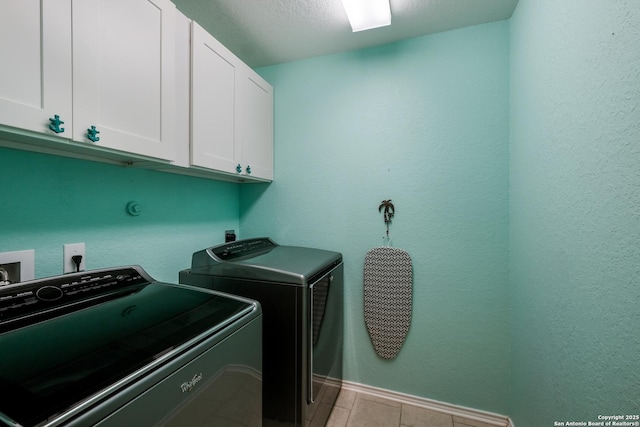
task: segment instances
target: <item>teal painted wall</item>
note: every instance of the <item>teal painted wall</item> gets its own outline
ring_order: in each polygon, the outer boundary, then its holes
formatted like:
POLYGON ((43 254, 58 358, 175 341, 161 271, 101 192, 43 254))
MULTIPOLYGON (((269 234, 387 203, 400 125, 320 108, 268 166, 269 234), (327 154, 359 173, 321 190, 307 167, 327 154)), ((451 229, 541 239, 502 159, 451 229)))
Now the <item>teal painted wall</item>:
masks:
POLYGON ((241 187, 241 236, 270 235, 279 243, 326 248, 344 254, 346 287, 345 374, 347 380, 480 409, 506 413, 510 379, 508 291, 508 211, 509 27, 506 21, 413 39, 380 47, 273 66, 258 70, 275 88, 275 181, 270 185, 241 187), (366 251, 381 244, 385 228, 378 206, 383 199, 392 199, 397 211, 391 229, 394 246, 407 250, 414 260, 414 296, 413 319, 406 343, 395 360, 384 361, 375 354, 365 328, 363 313, 363 262, 366 251))
POLYGON ((597 415, 638 414, 640 409, 640 171, 640 9, 637 1, 520 0, 511 22, 511 190, 510 215, 513 371, 511 413, 517 427, 551 426, 556 421, 597 421, 597 415))
POLYGON ((273 66, 258 71, 275 86, 275 182, 269 185, 240 185, 0 148, 4 205, 0 217, 0 251, 36 249, 36 277, 61 274, 63 243, 86 242, 89 268, 140 263, 157 279, 176 282, 178 271, 189 266, 191 252, 222 242, 224 229, 239 229, 239 237, 270 235, 278 242, 338 250, 344 254, 346 285, 346 379, 356 382, 510 415, 518 427, 541 427, 557 421, 597 421, 597 414, 638 413, 640 374, 640 285, 640 12, 633 1, 520 0, 512 20, 422 37, 380 47, 273 66), (394 361, 379 360, 372 348, 363 322, 362 265, 366 250, 381 244, 384 226, 377 204, 390 197, 398 208, 391 230, 395 246, 408 250, 414 261, 414 319, 405 345, 394 361), (141 217, 127 216, 124 206, 133 199, 144 207, 141 217))
POLYGON ((237 229, 239 225, 239 185, 61 157, 0 148, 2 163, 1 189, 4 202, 0 215, 0 252, 35 249, 36 278, 62 274, 62 248, 65 243, 86 242, 87 269, 140 263, 155 279, 173 282, 178 282, 178 271, 189 267, 192 253, 207 246, 224 242, 224 229, 237 229), (124 209, 130 200, 137 200, 144 209, 139 217, 129 216, 124 209))

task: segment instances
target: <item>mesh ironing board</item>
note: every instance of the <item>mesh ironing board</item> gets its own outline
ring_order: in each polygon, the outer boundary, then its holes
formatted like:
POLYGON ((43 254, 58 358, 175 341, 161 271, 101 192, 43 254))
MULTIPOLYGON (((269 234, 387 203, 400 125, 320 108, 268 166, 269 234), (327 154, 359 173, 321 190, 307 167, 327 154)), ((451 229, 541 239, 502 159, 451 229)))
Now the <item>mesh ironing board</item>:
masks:
POLYGON ((364 313, 366 326, 376 352, 381 358, 392 359, 396 357, 406 338, 411 321, 412 303, 412 260, 407 252, 400 249, 388 247, 377 247, 366 253, 364 265, 364 313))

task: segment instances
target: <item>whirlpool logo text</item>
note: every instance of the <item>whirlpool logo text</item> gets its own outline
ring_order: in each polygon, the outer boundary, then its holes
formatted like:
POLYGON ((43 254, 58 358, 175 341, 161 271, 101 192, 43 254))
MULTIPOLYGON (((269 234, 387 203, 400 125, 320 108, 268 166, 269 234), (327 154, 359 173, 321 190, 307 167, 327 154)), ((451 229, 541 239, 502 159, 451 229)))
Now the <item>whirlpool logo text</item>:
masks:
POLYGON ((194 388, 197 383, 201 381, 203 376, 202 373, 198 373, 193 376, 193 377, 190 381, 184 382, 180 385, 180 387, 183 393, 188 392, 189 392, 194 388))

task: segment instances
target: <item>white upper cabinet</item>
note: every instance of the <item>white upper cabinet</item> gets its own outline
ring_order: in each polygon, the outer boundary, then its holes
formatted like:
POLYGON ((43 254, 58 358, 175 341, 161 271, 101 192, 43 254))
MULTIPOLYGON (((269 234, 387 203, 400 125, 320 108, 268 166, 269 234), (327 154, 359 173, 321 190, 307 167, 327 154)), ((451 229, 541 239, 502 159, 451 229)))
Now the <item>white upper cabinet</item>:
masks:
POLYGON ((268 180, 273 180, 273 88, 250 68, 245 66, 237 81, 237 106, 236 110, 237 116, 236 120, 238 124, 237 131, 241 147, 243 173, 253 177, 268 180))
POLYGON ((70 138, 72 134, 71 65, 71 0, 0 0, 0 56, 2 63, 0 67, 0 124, 18 128, 70 138))
POLYGON ((236 72, 241 63, 234 55, 194 21, 192 23, 191 92, 191 165, 236 174, 236 169, 241 160, 239 148, 235 143, 236 134, 235 127, 235 92, 236 72))
POLYGON ((175 6, 169 0, 73 0, 73 140, 140 155, 169 160, 174 158, 175 130, 175 6))
POLYGON ((0 0, 0 59, 0 145, 101 161, 134 163, 142 167, 239 182, 273 180, 273 88, 257 74, 201 27, 178 11, 170 0, 0 0))
POLYGON ((190 164, 199 168, 217 171, 237 177, 241 180, 269 181, 273 179, 273 91, 272 87, 199 25, 192 21, 191 92, 191 153, 190 164))

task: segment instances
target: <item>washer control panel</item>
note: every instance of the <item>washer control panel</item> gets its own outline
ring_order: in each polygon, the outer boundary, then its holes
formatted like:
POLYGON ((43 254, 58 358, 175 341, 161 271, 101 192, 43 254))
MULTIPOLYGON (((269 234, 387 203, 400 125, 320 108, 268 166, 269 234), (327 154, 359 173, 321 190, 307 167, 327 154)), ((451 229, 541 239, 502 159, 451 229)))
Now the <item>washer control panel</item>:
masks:
POLYGON ((45 313, 50 313, 74 305, 91 301, 98 302, 102 299, 132 288, 147 284, 152 281, 141 268, 133 266, 114 269, 88 271, 42 279, 0 287, 0 332, 7 330, 8 325, 19 319, 36 316, 45 313))

